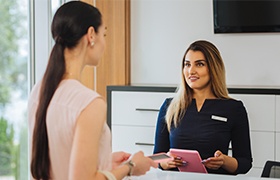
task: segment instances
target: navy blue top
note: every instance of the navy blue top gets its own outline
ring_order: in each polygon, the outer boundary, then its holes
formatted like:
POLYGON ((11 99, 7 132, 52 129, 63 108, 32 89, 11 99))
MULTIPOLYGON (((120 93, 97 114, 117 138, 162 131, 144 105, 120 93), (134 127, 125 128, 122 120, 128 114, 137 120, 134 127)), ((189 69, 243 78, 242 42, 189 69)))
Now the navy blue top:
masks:
MULTIPOLYGON (((184 116, 176 129, 172 124, 170 134, 167 129, 167 125, 165 119, 166 111, 172 99, 168 98, 164 102, 160 109, 158 117, 156 129, 154 153, 164 152, 168 152, 170 148, 197 150, 199 152, 202 159, 206 159, 210 157, 213 157, 216 150, 220 150, 224 154, 228 155, 230 141, 232 145, 232 156, 238 160, 238 167, 235 174, 243 173, 247 173, 252 166, 252 159, 250 141, 249 124, 246 110, 241 101, 230 99, 206 99, 200 111, 198 112, 195 99, 193 99, 184 116)), ((207 169, 208 173, 227 174, 231 174, 222 168, 217 170, 207 169)))

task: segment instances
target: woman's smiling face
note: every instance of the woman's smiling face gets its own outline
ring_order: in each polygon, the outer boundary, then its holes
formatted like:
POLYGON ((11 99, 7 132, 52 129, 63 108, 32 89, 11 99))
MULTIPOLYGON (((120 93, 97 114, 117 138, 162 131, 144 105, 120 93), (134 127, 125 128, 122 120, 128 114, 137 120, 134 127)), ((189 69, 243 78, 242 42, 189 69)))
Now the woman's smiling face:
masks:
POLYGON ((183 71, 185 80, 189 87, 193 89, 194 90, 203 90, 206 88, 210 88, 210 78, 209 69, 204 55, 201 51, 197 51, 189 50, 186 55, 185 58, 184 63, 184 67, 183 71))

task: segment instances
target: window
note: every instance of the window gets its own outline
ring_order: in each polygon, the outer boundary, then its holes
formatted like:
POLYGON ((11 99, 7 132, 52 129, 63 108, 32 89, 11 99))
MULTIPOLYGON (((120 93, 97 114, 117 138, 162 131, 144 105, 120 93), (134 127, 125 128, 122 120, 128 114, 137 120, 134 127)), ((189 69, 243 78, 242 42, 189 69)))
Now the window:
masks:
POLYGON ((27 116, 26 112, 27 108, 28 88, 29 83, 28 74, 29 46, 29 25, 28 21, 29 17, 28 0, 0 0, 0 25, 0 73, 0 179, 3 180, 28 179, 28 151, 27 116))
POLYGON ((27 103, 30 90, 35 82, 41 79, 46 66, 50 50, 53 44, 50 33, 50 25, 53 15, 59 6, 67 0, 5 0, 0 0, 0 35, 0 123, 0 180, 24 180, 29 179, 30 171, 29 165, 28 136, 27 103))

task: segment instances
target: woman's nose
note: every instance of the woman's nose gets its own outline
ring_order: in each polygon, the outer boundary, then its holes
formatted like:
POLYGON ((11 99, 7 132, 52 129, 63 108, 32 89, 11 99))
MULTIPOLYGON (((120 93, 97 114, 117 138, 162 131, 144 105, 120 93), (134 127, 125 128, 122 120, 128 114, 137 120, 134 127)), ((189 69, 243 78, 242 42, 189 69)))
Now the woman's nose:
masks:
POLYGON ((195 66, 190 66, 189 69, 189 74, 195 74, 196 72, 196 70, 195 66))

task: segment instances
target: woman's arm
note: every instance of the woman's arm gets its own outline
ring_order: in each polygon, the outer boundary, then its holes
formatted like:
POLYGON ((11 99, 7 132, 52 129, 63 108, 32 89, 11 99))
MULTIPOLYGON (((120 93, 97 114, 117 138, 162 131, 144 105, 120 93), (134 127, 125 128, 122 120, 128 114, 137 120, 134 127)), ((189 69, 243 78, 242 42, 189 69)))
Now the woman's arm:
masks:
MULTIPOLYGON (((153 154, 164 152, 169 152, 170 147, 169 132, 167 128, 166 120, 165 118, 167 109, 171 99, 166 99, 162 105, 159 112, 157 120, 155 135, 155 143, 153 154)), ((169 169, 173 169, 180 165, 182 165, 182 161, 174 158, 175 159, 168 162, 163 162, 159 164, 159 168, 165 170, 169 169)))
MULTIPOLYGON (((82 112, 78 118, 75 130, 74 141, 72 146, 72 150, 70 159, 69 178, 70 180, 91 179, 105 180, 107 179, 104 174, 97 171, 98 167, 98 157, 99 143, 105 121, 106 121, 106 104, 104 100, 100 98, 97 98, 90 103, 82 112)), ((142 152, 139 152, 133 155, 131 159, 136 165, 133 169, 133 175, 140 175, 144 174, 152 167, 158 166, 149 158, 145 157, 142 152)), ((130 171, 130 166, 126 164, 123 164, 111 171, 116 179, 120 180, 127 176, 130 171)), ((119 162, 113 162, 114 165, 119 162)))
POLYGON ((228 156, 223 154, 219 151, 218 150, 215 154, 215 156, 219 156, 217 157, 221 156, 223 160, 222 168, 229 172, 233 174, 235 173, 238 167, 238 163, 236 159, 233 157, 228 156))
POLYGON ((217 150, 214 155, 214 156, 207 159, 202 162, 207 168, 215 170, 220 168, 221 167, 230 173, 235 174, 236 171, 238 167, 238 163, 236 159, 233 157, 228 156, 224 154, 219 150, 217 150))
POLYGON ((251 169, 252 165, 252 158, 251 149, 250 134, 249 123, 247 113, 245 108, 242 102, 240 101, 239 100, 239 105, 237 109, 237 114, 235 118, 236 122, 233 128, 232 133, 232 153, 234 158, 236 158, 238 165, 236 172, 238 174, 242 173, 242 174, 246 173, 251 169))
POLYGON ((168 99, 166 99, 162 105, 159 112, 156 125, 155 136, 154 149, 153 153, 156 154, 154 153, 168 152, 170 148, 169 134, 166 123, 165 118, 166 113, 168 104, 168 99))
POLYGON ((97 171, 98 167, 98 155, 99 143, 101 135, 102 130, 106 119, 106 104, 104 100, 100 98, 97 98, 90 103, 81 113, 76 123, 74 138, 70 160, 69 175, 69 179, 73 180, 80 179, 95 179, 106 180, 105 176, 97 171))

